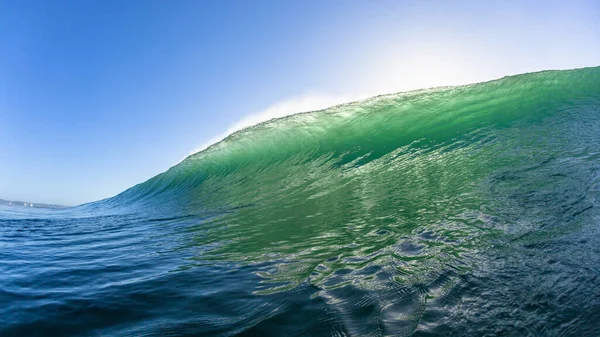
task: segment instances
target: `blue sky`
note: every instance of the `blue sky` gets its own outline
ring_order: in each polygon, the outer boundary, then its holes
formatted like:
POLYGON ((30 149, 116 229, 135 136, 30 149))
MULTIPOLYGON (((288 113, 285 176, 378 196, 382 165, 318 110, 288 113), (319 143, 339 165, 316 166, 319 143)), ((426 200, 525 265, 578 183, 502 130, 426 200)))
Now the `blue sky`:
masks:
POLYGON ((433 86, 470 83, 522 72, 600 65, 600 3, 592 1, 332 1, 57 1, 0 0, 0 198, 72 205, 110 197, 169 168, 188 155, 240 127, 273 117, 379 94, 433 86))

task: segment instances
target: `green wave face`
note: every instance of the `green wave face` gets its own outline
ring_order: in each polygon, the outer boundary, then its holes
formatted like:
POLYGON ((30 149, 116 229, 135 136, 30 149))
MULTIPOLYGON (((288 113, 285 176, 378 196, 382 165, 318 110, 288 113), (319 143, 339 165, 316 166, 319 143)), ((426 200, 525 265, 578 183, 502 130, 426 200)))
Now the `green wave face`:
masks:
POLYGON ((376 329, 409 333, 429 320, 439 320, 438 312, 455 312, 454 322, 468 321, 461 315, 486 301, 509 311, 514 310, 501 296, 525 297, 527 287, 536 283, 528 275, 546 263, 539 250, 524 251, 549 240, 566 240, 584 231, 598 215, 600 175, 600 67, 563 71, 549 71, 520 75, 474 85, 433 89, 375 97, 367 100, 269 121, 237 132, 218 144, 191 156, 168 171, 105 202, 117 205, 139 205, 190 216, 192 225, 181 249, 197 249, 196 255, 183 268, 224 262, 250 266, 262 280, 255 294, 266 295, 292 290, 306 283, 316 289, 314 296, 348 317, 348 331, 360 335, 376 329), (359 305, 377 305, 379 327, 351 323, 359 305), (472 275, 490 279, 478 293, 466 293, 472 275), (366 291, 370 302, 360 303, 366 291), (532 267, 510 268, 529 263, 532 267))

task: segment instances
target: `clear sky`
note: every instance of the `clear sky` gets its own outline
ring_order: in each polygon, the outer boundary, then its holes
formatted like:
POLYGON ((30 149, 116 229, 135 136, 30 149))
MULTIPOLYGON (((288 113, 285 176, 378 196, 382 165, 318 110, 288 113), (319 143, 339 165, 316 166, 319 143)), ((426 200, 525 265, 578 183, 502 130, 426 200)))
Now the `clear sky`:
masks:
POLYGON ((110 197, 165 170, 191 153, 239 127, 277 115, 312 109, 377 94, 441 85, 470 83, 530 71, 600 65, 600 1, 441 1, 325 0, 309 1, 166 1, 138 0, 118 1, 0 0, 0 198, 72 205, 110 197))

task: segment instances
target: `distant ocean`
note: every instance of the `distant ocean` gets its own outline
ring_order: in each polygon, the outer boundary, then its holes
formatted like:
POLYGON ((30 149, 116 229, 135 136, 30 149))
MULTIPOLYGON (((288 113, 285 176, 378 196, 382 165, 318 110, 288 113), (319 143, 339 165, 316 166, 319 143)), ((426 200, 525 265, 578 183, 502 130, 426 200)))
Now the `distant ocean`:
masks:
POLYGON ((161 174, 114 197, 72 208, 54 209, 0 205, 0 336, 545 336, 600 336, 600 67, 573 70, 530 73, 467 86, 439 88, 380 96, 331 108, 272 120, 237 132, 161 174))

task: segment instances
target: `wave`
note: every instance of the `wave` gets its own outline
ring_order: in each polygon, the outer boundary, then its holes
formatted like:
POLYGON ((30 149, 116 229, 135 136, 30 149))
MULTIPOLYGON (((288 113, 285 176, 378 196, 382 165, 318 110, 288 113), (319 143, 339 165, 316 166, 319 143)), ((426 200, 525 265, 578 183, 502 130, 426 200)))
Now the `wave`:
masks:
POLYGON ((158 198, 159 203, 192 193, 199 197, 199 187, 217 179, 226 179, 230 175, 240 177, 257 175, 275 169, 308 167, 326 162, 333 166, 358 169, 365 164, 386 156, 398 156, 400 152, 438 148, 449 142, 465 147, 478 142, 487 136, 484 130, 509 128, 519 123, 535 123, 556 114, 572 104, 591 99, 598 99, 600 84, 600 67, 573 70, 545 71, 507 77, 497 80, 465 86, 436 88, 381 96, 325 109, 271 120, 240 130, 204 150, 190 156, 166 172, 128 190, 112 199, 113 203, 127 203, 158 198))
POLYGON ((159 175, 112 198, 74 208, 0 215, 0 231, 5 282, 3 317, 10 317, 0 335, 31 335, 41 331, 58 334, 170 335, 452 335, 479 336, 489 334, 527 335, 541 331, 553 335, 598 335, 600 271, 598 225, 600 202, 600 67, 525 74, 473 85, 429 89, 375 97, 322 110, 283 117, 240 130, 159 175))

